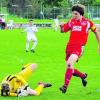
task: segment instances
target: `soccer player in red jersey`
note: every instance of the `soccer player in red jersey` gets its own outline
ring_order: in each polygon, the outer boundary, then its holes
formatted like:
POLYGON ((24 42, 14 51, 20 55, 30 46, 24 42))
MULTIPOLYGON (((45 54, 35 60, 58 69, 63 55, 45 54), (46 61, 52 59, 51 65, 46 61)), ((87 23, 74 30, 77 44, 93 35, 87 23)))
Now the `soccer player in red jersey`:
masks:
POLYGON ((83 47, 84 47, 87 41, 89 29, 91 29, 94 33, 98 42, 99 46, 99 54, 100 52, 100 38, 96 28, 93 23, 93 22, 89 20, 84 17, 84 8, 85 8, 84 6, 80 4, 77 4, 72 7, 72 12, 73 18, 67 22, 68 23, 62 24, 60 25, 61 31, 62 32, 66 32, 70 31, 70 36, 69 41, 66 48, 66 56, 67 68, 65 74, 65 81, 63 86, 59 88, 62 93, 66 93, 66 91, 67 89, 72 76, 77 76, 81 78, 82 79, 82 83, 84 87, 87 85, 87 81, 86 79, 87 75, 86 73, 82 73, 76 69, 74 69, 74 63, 78 61, 79 57, 81 56, 83 51, 83 47))

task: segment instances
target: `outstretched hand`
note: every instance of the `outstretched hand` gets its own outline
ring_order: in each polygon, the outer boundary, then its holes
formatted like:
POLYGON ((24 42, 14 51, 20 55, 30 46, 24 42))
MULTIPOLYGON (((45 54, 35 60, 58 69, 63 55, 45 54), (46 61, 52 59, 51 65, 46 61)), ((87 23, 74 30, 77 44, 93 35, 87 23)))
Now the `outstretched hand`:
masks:
POLYGON ((63 33, 63 28, 64 22, 62 22, 58 25, 60 26, 61 33, 63 33))
POLYGON ((63 26, 64 24, 64 22, 62 22, 58 25, 63 26))

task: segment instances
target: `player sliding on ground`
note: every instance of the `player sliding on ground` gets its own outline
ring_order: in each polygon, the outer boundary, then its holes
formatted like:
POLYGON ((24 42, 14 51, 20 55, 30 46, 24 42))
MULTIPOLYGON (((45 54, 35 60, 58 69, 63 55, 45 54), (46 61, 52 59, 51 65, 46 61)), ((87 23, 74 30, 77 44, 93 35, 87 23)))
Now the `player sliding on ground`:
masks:
POLYGON ((87 41, 89 29, 91 29, 94 33, 98 42, 99 46, 99 54, 100 52, 100 39, 99 34, 96 29, 96 28, 93 23, 93 22, 89 20, 82 16, 84 16, 84 6, 80 4, 77 4, 73 6, 72 9, 73 18, 72 19, 67 22, 69 23, 62 24, 60 25, 61 29, 61 32, 66 32, 70 31, 70 38, 66 48, 66 60, 67 64, 66 65, 67 67, 65 75, 65 81, 63 86, 61 88, 60 86, 60 91, 63 93, 65 93, 68 87, 72 76, 77 76, 81 78, 83 86, 85 87, 87 84, 87 79, 86 81, 87 75, 86 73, 82 73, 76 69, 74 67, 75 61, 76 63, 81 55, 82 55, 84 46, 85 46, 87 41))
POLYGON ((4 78, 1 84, 1 88, 0 86, 1 92, 1 96, 16 96, 20 97, 21 96, 36 95, 40 95, 41 91, 42 93, 43 88, 51 87, 52 85, 50 83, 46 83, 40 82, 38 83, 38 87, 37 88, 33 90, 33 89, 29 87, 28 83, 26 81, 27 79, 32 73, 36 68, 37 65, 33 63, 31 64, 29 64, 25 65, 23 70, 19 73, 15 75, 9 75, 4 78))

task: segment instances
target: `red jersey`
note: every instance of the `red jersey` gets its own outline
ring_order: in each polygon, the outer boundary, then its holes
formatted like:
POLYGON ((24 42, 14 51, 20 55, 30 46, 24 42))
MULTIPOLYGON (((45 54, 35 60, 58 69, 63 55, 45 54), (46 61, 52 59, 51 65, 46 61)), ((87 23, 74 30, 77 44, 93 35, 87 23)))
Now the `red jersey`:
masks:
POLYGON ((81 22, 80 20, 76 20, 75 18, 71 19, 68 23, 65 24, 61 27, 63 32, 66 32, 70 30, 71 31, 70 35, 70 39, 69 40, 68 45, 85 45, 87 41, 88 36, 88 32, 90 28, 94 33, 96 29, 96 28, 93 23, 93 22, 83 17, 82 18, 81 22))

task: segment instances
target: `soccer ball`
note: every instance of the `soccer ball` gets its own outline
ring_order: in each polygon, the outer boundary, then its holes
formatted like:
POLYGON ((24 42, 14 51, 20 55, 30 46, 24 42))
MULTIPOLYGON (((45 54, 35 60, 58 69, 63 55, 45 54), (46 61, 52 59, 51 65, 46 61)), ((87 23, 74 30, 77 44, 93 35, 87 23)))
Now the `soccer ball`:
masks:
POLYGON ((29 95, 29 92, 28 91, 23 88, 25 87, 21 87, 17 89, 17 91, 18 97, 27 96, 29 95))

